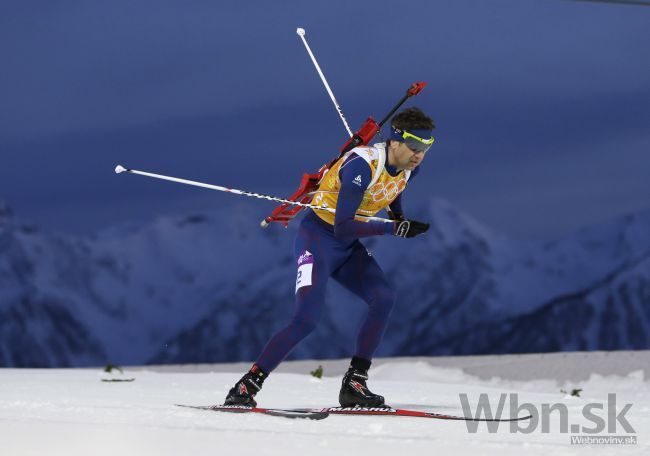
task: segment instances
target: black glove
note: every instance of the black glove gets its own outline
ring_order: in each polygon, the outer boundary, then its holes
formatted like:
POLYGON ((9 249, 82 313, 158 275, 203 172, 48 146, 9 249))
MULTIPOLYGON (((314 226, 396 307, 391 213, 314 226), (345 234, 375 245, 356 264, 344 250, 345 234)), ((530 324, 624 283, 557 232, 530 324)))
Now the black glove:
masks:
POLYGON ((404 219, 406 220, 395 222, 395 236, 407 238, 411 238, 423 233, 427 231, 430 225, 428 223, 424 223, 413 220, 408 220, 404 219))

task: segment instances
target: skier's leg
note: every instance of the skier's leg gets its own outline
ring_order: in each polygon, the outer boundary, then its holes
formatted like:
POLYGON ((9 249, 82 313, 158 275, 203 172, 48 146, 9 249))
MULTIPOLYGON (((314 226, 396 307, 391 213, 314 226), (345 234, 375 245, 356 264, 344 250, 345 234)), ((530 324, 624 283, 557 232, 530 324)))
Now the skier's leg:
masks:
POLYGON ((393 306, 394 296, 382 270, 363 245, 359 242, 352 255, 333 275, 335 279, 350 291, 364 300, 368 305, 368 313, 358 335, 355 355, 352 359, 350 366, 343 379, 339 397, 339 401, 342 406, 364 406, 377 407, 384 406, 385 402, 383 396, 374 393, 369 390, 366 383, 372 357, 381 340, 393 306))
POLYGON ((320 318, 324 301, 326 285, 330 274, 330 259, 328 253, 329 244, 318 233, 301 228, 296 239, 295 250, 297 273, 294 315, 288 325, 273 336, 266 345, 258 359, 249 372, 242 377, 229 392, 224 403, 226 405, 236 405, 257 406, 254 397, 261 388, 265 379, 285 358, 297 344, 314 330, 320 318))
POLYGON ((287 326, 274 335, 264 348, 256 363, 263 370, 270 373, 280 364, 296 345, 315 329, 321 317, 325 297, 326 287, 331 271, 331 264, 335 255, 333 246, 329 239, 316 230, 306 229, 301 225, 294 246, 294 257, 296 262, 297 272, 295 291, 295 305, 293 318, 287 326))
POLYGON ((273 336, 266 345, 256 363, 263 370, 270 373, 280 364, 296 345, 315 329, 320 319, 324 302, 326 286, 329 274, 326 260, 320 258, 319 252, 313 252, 306 248, 298 256, 298 260, 307 250, 311 255, 313 263, 309 263, 298 266, 294 314, 288 325, 273 336))
POLYGON ((332 277, 348 290, 365 301, 368 306, 367 316, 358 334, 355 356, 370 361, 382 339, 394 302, 394 294, 387 280, 383 271, 375 260, 359 241, 350 258, 333 273, 332 277))

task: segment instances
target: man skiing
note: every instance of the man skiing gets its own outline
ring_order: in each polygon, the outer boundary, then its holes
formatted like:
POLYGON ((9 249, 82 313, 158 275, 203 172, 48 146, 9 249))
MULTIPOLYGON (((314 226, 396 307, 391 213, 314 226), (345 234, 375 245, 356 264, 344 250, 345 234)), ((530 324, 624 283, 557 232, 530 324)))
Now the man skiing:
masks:
POLYGON ((430 224, 406 219, 403 214, 400 197, 407 184, 418 172, 426 152, 434 141, 432 132, 435 127, 432 119, 417 108, 409 108, 392 117, 390 139, 385 143, 354 148, 335 162, 323 177, 312 204, 335 208, 335 213, 314 209, 310 210, 301 222, 295 243, 294 252, 298 269, 295 292, 296 308, 294 316, 286 327, 273 336, 251 368, 228 393, 224 405, 256 406, 255 396, 261 389, 266 378, 285 358, 295 346, 316 328, 324 303, 326 284, 331 277, 368 304, 368 312, 357 338, 356 351, 342 382, 339 399, 342 407, 358 406, 379 407, 386 405, 383 397, 370 391, 366 382, 373 355, 381 340, 394 302, 394 295, 381 268, 359 240, 363 237, 390 234, 409 239, 427 231, 430 224), (362 216, 373 216, 383 209, 389 210, 393 223, 363 220, 362 216))

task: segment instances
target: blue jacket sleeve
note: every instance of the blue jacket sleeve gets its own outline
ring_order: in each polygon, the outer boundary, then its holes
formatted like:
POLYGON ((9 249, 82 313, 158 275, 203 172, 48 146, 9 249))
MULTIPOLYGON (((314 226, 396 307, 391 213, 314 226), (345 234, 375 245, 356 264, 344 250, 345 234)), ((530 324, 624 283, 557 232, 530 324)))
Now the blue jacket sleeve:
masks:
POLYGON ((348 239, 352 240, 357 238, 394 233, 394 223, 388 223, 372 221, 362 222, 353 219, 362 202, 364 194, 372 178, 371 168, 363 158, 353 153, 348 158, 339 171, 339 178, 341 182, 341 187, 339 192, 335 216, 334 233, 337 238, 348 239))

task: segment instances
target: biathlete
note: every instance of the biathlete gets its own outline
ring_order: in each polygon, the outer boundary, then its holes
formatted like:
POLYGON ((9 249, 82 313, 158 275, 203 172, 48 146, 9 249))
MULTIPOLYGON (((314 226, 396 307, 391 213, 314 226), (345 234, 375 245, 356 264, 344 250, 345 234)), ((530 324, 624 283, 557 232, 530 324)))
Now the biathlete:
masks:
POLYGON ((331 277, 368 304, 367 316, 358 334, 355 352, 348 370, 343 378, 339 398, 341 406, 381 407, 385 405, 384 397, 370 391, 367 386, 368 372, 374 354, 383 336, 394 301, 394 294, 382 270, 358 238, 389 234, 410 239, 427 231, 430 224, 404 218, 400 196, 410 180, 416 176, 427 151, 434 142, 433 131, 435 127, 432 119, 417 108, 409 108, 392 117, 390 139, 385 143, 354 148, 335 162, 322 180, 313 200, 314 204, 335 208, 335 214, 311 208, 300 223, 294 249, 297 271, 295 294, 295 313, 288 325, 273 336, 249 371, 228 392, 224 405, 256 406, 255 398, 269 374, 280 364, 296 345, 316 328, 323 308, 327 283, 331 277), (393 223, 361 220, 354 215, 373 216, 383 209, 388 209, 393 223))

